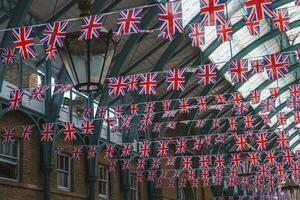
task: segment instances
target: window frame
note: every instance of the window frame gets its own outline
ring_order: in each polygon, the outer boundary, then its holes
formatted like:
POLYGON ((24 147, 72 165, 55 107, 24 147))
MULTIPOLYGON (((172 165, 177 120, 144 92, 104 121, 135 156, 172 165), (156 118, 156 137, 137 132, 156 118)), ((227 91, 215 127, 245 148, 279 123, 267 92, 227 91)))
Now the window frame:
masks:
MULTIPOLYGON (((11 146, 9 147, 13 147, 13 144, 17 144, 16 157, 10 155, 2 154, 0 152, 1 157, 0 158, 0 162, 8 163, 10 164, 14 164, 16 165, 17 175, 15 179, 14 178, 10 178, 2 177, 0 175, 0 179, 4 180, 15 181, 13 182, 18 182, 20 178, 20 141, 17 139, 15 139, 14 143, 7 143, 11 146), (10 159, 14 159, 17 161, 14 163, 11 161, 3 159, 3 157, 5 158, 5 157, 10 159)), ((6 144, 0 143, 2 144, 0 145, 8 145, 6 144)), ((1 146, 0 146, 1 149, 3 147, 1 146)), ((12 149, 9 150, 12 151, 12 149)))
POLYGON ((131 194, 130 197, 131 199, 129 200, 139 200, 139 184, 135 178, 137 176, 134 174, 130 174, 130 183, 129 190, 131 194), (132 186, 134 185, 135 187, 132 186), (132 184, 133 183, 135 184, 132 184))
POLYGON ((69 192, 71 191, 71 179, 72 171, 71 160, 71 156, 69 154, 65 153, 61 153, 61 154, 57 156, 57 189, 62 191, 69 192), (59 183, 59 173, 69 174, 68 175, 68 187, 60 186, 59 183), (65 158, 68 158, 69 171, 64 170, 60 169, 60 165, 59 167, 60 162, 60 158, 61 156, 65 158))
POLYGON ((109 192, 110 192, 109 185, 110 187, 109 180, 109 171, 107 166, 99 164, 98 167, 98 196, 104 199, 109 199, 109 195, 110 197, 109 192), (106 196, 105 194, 101 194, 100 191, 100 181, 106 184, 106 196), (105 171, 107 179, 101 179, 100 176, 100 169, 105 169, 105 171))

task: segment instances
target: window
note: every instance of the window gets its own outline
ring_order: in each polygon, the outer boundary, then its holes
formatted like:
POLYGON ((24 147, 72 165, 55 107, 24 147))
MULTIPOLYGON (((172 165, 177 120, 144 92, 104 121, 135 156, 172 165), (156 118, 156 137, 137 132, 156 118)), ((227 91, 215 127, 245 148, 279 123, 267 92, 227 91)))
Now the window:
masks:
POLYGON ((108 168, 106 166, 102 166, 100 165, 98 169, 99 169, 98 175, 99 175, 98 179, 99 183, 99 196, 101 196, 103 198, 108 199, 109 195, 109 183, 108 172, 108 168))
POLYGON ((18 175, 19 155, 19 144, 17 140, 15 143, 6 144, 0 143, 0 177, 3 178, 7 179, 18 180, 18 175))
POLYGON ((58 189, 66 191, 70 191, 71 168, 70 156, 63 154, 62 154, 58 156, 57 161, 57 183, 58 189))
POLYGON ((134 175, 131 174, 130 177, 130 192, 129 196, 130 198, 128 199, 133 200, 138 200, 138 185, 134 175))

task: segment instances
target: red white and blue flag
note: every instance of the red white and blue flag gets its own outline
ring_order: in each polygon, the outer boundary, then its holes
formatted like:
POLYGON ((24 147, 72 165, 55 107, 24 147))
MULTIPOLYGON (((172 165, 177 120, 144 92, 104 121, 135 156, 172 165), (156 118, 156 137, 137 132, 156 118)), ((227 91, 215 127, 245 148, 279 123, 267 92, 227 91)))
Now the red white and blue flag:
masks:
POLYGON ((17 90, 12 90, 10 93, 10 98, 9 103, 10 101, 9 110, 14 110, 18 109, 21 105, 22 101, 23 93, 22 89, 15 89, 17 90))
POLYGON ((152 144, 147 140, 146 140, 142 142, 140 150, 140 155, 142 158, 149 157, 149 154, 151 149, 150 145, 152 144))
POLYGON ((127 76, 126 80, 127 78, 128 91, 127 89, 128 93, 130 91, 137 91, 138 89, 138 83, 137 76, 135 75, 129 75, 131 76, 127 76))
POLYGON ((14 141, 14 128, 10 128, 12 127, 8 128, 4 128, 4 133, 2 135, 2 142, 5 144, 9 143, 13 143, 14 141))
POLYGON ((48 46, 49 47, 61 47, 64 45, 64 41, 67 34, 68 21, 57 21, 51 24, 47 24, 46 28, 43 30, 42 35, 43 33, 43 38, 39 41, 43 44, 48 46))
POLYGON ((158 83, 157 78, 157 72, 154 72, 152 73, 141 74, 140 76, 141 80, 139 83, 140 89, 139 94, 151 95, 156 95, 156 87, 158 83))
POLYGON ((200 23, 196 23, 194 24, 190 24, 189 27, 190 31, 189 36, 191 38, 192 42, 192 46, 194 47, 198 47, 202 45, 205 45, 205 30, 203 25, 202 27, 200 23))
POLYGON ((37 100, 41 100, 47 90, 48 88, 49 90, 49 86, 43 84, 35 88, 34 89, 30 95, 30 99, 37 100))
POLYGON ((16 61, 15 48, 2 48, 2 63, 5 64, 12 64, 16 61))
POLYGON ((225 23, 225 14, 224 10, 225 8, 225 4, 224 0, 200 0, 200 14, 201 24, 211 26, 221 25, 225 23))
POLYGON ((197 73, 198 79, 199 79, 198 84, 208 85, 211 84, 215 84, 217 79, 217 68, 215 64, 204 64, 206 65, 202 65, 198 66, 198 75, 197 73))
POLYGON ((278 54, 273 54, 265 56, 264 57, 265 63, 266 63, 265 67, 268 75, 270 79, 273 79, 284 78, 286 74, 288 71, 288 65, 289 63, 288 56, 281 53, 276 53, 278 54))
POLYGON ((256 59, 258 60, 254 60, 250 61, 250 63, 252 74, 261 73, 263 73, 265 68, 265 63, 264 59, 256 59))
POLYGON ((89 146, 88 152, 88 156, 87 159, 90 159, 95 158, 97 151, 98 146, 96 145, 93 145, 89 146))
POLYGON ((95 121, 91 120, 83 120, 82 123, 82 125, 81 129, 83 134, 90 135, 88 134, 93 134, 94 127, 93 122, 95 121))
POLYGON ((218 25, 216 30, 217 32, 217 38, 218 42, 224 43, 223 42, 234 40, 233 39, 233 32, 231 22, 228 20, 227 22, 221 25, 218 25))
POLYGON ((300 84, 295 84, 290 86, 289 87, 290 95, 293 96, 299 96, 300 94, 300 84))
POLYGON ((75 137, 76 129, 75 130, 74 126, 73 122, 65 122, 64 124, 63 122, 64 129, 63 131, 65 135, 64 139, 65 141, 69 141, 76 140, 76 135, 75 137))
POLYGON ((158 18, 160 25, 161 36, 166 39, 172 40, 175 34, 184 32, 183 28, 182 11, 182 4, 181 0, 176 2, 170 2, 163 4, 158 4, 158 6, 160 10, 160 14, 158 14, 158 18))
POLYGON ((248 76, 248 60, 246 59, 241 59, 234 61, 230 61, 231 65, 231 69, 230 67, 229 72, 231 75, 231 81, 234 83, 239 82, 237 83, 242 83, 247 81, 248 79, 247 74, 248 76))
POLYGON ((249 31, 250 35, 259 35, 260 33, 260 22, 258 21, 249 20, 247 16, 244 16, 245 23, 249 31))
POLYGON ((74 146, 72 152, 71 160, 80 160, 82 151, 82 146, 74 146))
POLYGON ((105 154, 104 158, 107 159, 111 159, 113 156, 113 154, 115 150, 115 144, 106 144, 106 147, 104 152, 105 154))
POLYGON ((53 141, 53 128, 54 124, 50 123, 45 123, 47 124, 42 124, 42 136, 41 141, 50 142, 48 141, 53 141))
POLYGON ((139 32, 139 28, 142 18, 142 10, 144 9, 138 8, 133 8, 135 9, 130 9, 123 11, 121 11, 117 20, 117 35, 121 35, 131 33, 137 33, 139 32))
POLYGON ((25 125, 23 126, 22 127, 22 131, 21 136, 22 134, 22 139, 26 140, 30 140, 30 137, 32 133, 33 125, 25 125))
POLYGON ((110 96, 117 96, 121 95, 124 96, 126 92, 128 86, 127 79, 127 78, 126 78, 122 76, 118 77, 108 78, 108 92, 110 96))
POLYGON ((98 38, 100 36, 101 28, 102 30, 103 16, 101 15, 92 15, 90 16, 84 17, 82 18, 82 22, 80 30, 80 35, 79 40, 90 40, 94 38, 98 38))
POLYGON ((267 113, 273 111, 271 112, 276 112, 275 107, 275 102, 276 102, 275 98, 268 98, 268 99, 261 101, 261 112, 263 113, 267 113))
POLYGON ((163 141, 159 141, 158 144, 157 156, 162 157, 166 156, 168 152, 169 146, 168 148, 169 141, 165 140, 161 140, 163 141))
POLYGON ((176 69, 172 70, 169 70, 167 73, 167 75, 166 80, 168 84, 167 91, 175 90, 176 91, 182 91, 186 88, 184 87, 185 81, 185 69, 176 69))
POLYGON ((251 91, 251 97, 250 97, 252 105, 253 104, 258 104, 260 102, 261 92, 259 89, 255 89, 251 91))
POLYGON ((250 21, 256 21, 265 19, 269 18, 273 18, 274 14, 273 15, 272 4, 272 0, 247 0, 245 3, 246 8, 247 16, 250 21))
POLYGON ((32 27, 20 27, 20 28, 12 30, 13 37, 13 41, 15 46, 15 48, 20 55, 23 59, 35 58, 36 57, 36 53, 34 49, 34 40, 32 32, 32 27))
POLYGON ((288 9, 286 8, 281 8, 283 9, 278 9, 274 11, 274 15, 273 22, 276 26, 280 32, 284 32, 290 30, 289 21, 289 16, 288 9))
POLYGON ((186 143, 186 139, 183 137, 179 138, 176 142, 176 149, 175 154, 181 154, 185 153, 185 151, 187 147, 186 143))

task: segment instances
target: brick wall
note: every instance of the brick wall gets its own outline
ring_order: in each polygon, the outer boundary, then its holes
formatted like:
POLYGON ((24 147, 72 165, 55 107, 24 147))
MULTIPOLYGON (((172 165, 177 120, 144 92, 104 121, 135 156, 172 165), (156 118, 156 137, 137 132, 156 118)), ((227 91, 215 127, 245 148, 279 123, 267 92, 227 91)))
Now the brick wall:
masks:
MULTIPOLYGON (((20 140, 21 136, 21 130, 17 128, 15 131, 15 136, 20 142, 20 160, 19 158, 20 168, 19 172, 20 176, 18 181, 12 181, 0 179, 0 200, 38 200, 43 199, 43 174, 41 168, 41 163, 42 153, 40 139, 40 134, 37 129, 34 129, 30 141, 24 141, 20 140)), ((57 188, 57 159, 55 155, 54 160, 54 165, 51 177, 51 195, 53 200, 86 200, 88 196, 87 191, 88 191, 86 181, 86 167, 85 156, 83 153, 81 160, 72 161, 71 191, 67 192, 61 191, 57 188)), ((0 128, 19 125, 32 124, 32 123, 27 116, 18 111, 13 111, 6 114, 0 119, 0 128)), ((123 193, 120 186, 120 171, 119 168, 109 173, 109 200, 118 200, 123 199, 123 193)), ((160 200, 176 200, 176 190, 167 187, 167 182, 165 179, 162 189, 157 191, 160 200)), ((63 139, 63 135, 61 133, 56 140, 55 146, 60 145, 64 147, 64 153, 71 155, 71 152, 74 145, 78 145, 80 143, 72 142, 65 142, 63 139)), ((203 190, 203 187, 196 190, 196 200, 203 200, 210 199, 211 195, 209 187, 203 190)), ((148 200, 148 192, 147 183, 143 181, 138 187, 140 200, 148 200)), ((107 160, 104 160, 104 149, 100 151, 99 158, 99 164, 108 166, 107 160)), ((96 186, 96 195, 98 200, 102 200, 99 196, 99 191, 98 180, 96 186)), ((136 170, 134 165, 130 165, 131 173, 135 174, 136 170)), ((143 180, 147 179, 146 174, 143 180)), ((187 191, 189 195, 192 192, 187 191)))

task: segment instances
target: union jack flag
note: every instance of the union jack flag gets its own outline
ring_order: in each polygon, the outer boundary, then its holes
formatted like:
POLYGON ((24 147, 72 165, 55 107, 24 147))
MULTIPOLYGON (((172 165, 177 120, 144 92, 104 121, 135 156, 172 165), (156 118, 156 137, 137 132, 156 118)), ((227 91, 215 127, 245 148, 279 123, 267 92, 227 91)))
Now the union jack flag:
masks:
POLYGON ((139 171, 138 171, 136 175, 136 181, 138 182, 142 182, 143 180, 143 172, 139 171))
POLYGON ((270 150, 264 153, 266 153, 266 158, 270 166, 275 165, 276 161, 276 156, 274 150, 270 150))
POLYGON ((149 154, 151 149, 150 145, 152 144, 150 142, 146 140, 147 141, 142 142, 140 150, 140 155, 142 158, 149 157, 149 154))
POLYGON ((198 137, 193 137, 193 149, 195 150, 199 150, 197 151, 201 150, 201 149, 203 142, 202 138, 198 137))
POLYGON ((2 48, 2 63, 5 64, 12 64, 14 63, 16 59, 15 50, 14 48, 2 48))
POLYGON ((51 24, 47 24, 46 28, 43 30, 42 35, 43 33, 43 38, 39 41, 43 44, 48 46, 49 47, 61 47, 64 45, 64 41, 67 34, 68 21, 57 21, 51 24))
POLYGON ((54 93, 55 94, 62 94, 66 92, 72 88, 73 87, 72 83, 61 83, 63 84, 56 85, 56 87, 54 93))
POLYGON ((184 156, 183 159, 183 166, 182 170, 188 170, 192 168, 191 164, 192 166, 192 161, 191 156, 184 156))
POLYGON ((268 18, 273 18, 274 14, 273 15, 272 4, 272 0, 247 0, 245 3, 247 14, 248 19, 251 21, 257 21, 262 20, 268 18))
POLYGON ((136 8, 134 9, 130 9, 123 11, 120 12, 117 22, 117 35, 121 35, 131 33, 137 33, 139 32, 139 28, 142 18, 142 10, 144 10, 140 8, 136 8))
POLYGON ((45 123, 47 124, 43 124, 42 127, 42 136, 41 141, 50 142, 48 141, 53 141, 52 134, 53 136, 53 128, 54 124, 50 123, 45 123))
POLYGON ((82 151, 82 146, 74 146, 72 152, 71 160, 80 160, 81 155, 82 151))
POLYGON ((167 128, 171 129, 175 129, 177 124, 177 122, 168 122, 167 127, 167 128))
POLYGON ((21 105, 22 101, 23 93, 22 89, 15 89, 17 90, 12 90, 10 93, 10 101, 9 99, 10 104, 8 109, 10 110, 14 110, 18 109, 21 105))
POLYGON ((264 55, 264 59, 266 63, 265 67, 269 78, 272 79, 285 78, 285 76, 288 71, 288 67, 289 63, 288 56, 281 53, 276 53, 278 54, 273 54, 265 56, 264 55))
POLYGON ((26 125, 22 126, 22 138, 25 140, 30 140, 30 137, 32 133, 33 125, 26 125))
POLYGON ((300 94, 300 84, 295 84, 290 86, 289 87, 290 95, 293 96, 299 96, 300 94))
POLYGON ((283 152, 283 160, 284 160, 286 164, 291 165, 291 164, 293 161, 294 154, 293 153, 290 149, 284 149, 283 152))
POLYGON ((240 93, 238 92, 234 92, 232 95, 231 102, 237 104, 238 104, 243 102, 243 99, 240 93))
POLYGON ((124 118, 122 120, 122 127, 131 128, 131 124, 133 117, 129 115, 128 115, 124 116, 124 118))
POLYGON ((245 128, 253 128, 253 120, 251 115, 246 115, 244 118, 244 122, 245 128))
POLYGON ((166 80, 168 84, 167 90, 169 91, 174 90, 178 91, 179 90, 183 91, 185 87, 184 88, 185 78, 185 69, 176 69, 172 70, 168 70, 166 80))
POLYGON ((260 131, 257 135, 256 143, 258 144, 258 150, 264 151, 266 148, 268 140, 267 141, 267 136, 264 130, 260 131))
POLYGON ((261 114, 260 116, 264 122, 266 124, 271 123, 271 121, 268 115, 266 114, 261 114))
POLYGON ((220 94, 222 95, 215 95, 215 101, 219 104, 225 104, 226 103, 226 99, 224 95, 220 94))
POLYGON ((186 147, 187 147, 186 144, 186 139, 183 137, 179 138, 176 142, 176 150, 175 154, 181 154, 185 153, 186 147))
POLYGON ((159 123, 155 123, 152 131, 154 132, 152 133, 159 133, 161 129, 162 125, 159 123))
POLYGON ((154 182, 155 176, 155 171, 148 171, 148 174, 147 181, 152 182, 154 182))
POLYGON ((235 103, 233 106, 233 110, 234 110, 240 115, 247 111, 249 107, 249 104, 247 103, 235 103))
POLYGON ((15 47, 17 51, 23 59, 27 59, 36 57, 36 54, 34 50, 34 40, 32 32, 32 27, 20 27, 20 28, 12 30, 12 33, 14 37, 14 40, 13 40, 15 47))
POLYGON ((261 92, 260 90, 256 89, 255 89, 251 91, 251 98, 250 96, 251 100, 251 103, 254 104, 258 104, 260 102, 261 92))
POLYGON ((122 160, 122 169, 125 170, 129 169, 130 160, 128 159, 124 159, 126 160, 122 160))
POLYGON ((98 146, 96 145, 91 145, 89 148, 88 152, 88 156, 87 159, 95 158, 97 151, 98 146))
POLYGON ((55 155, 57 156, 61 155, 64 149, 64 147, 59 145, 58 145, 55 150, 55 155))
POLYGON ((76 135, 75 137, 76 129, 75 130, 74 126, 73 122, 65 122, 64 124, 63 122, 64 129, 63 131, 65 135, 64 140, 67 141, 76 140, 76 135))
POLYGON ((44 95, 47 90, 48 88, 49 90, 49 86, 43 84, 37 87, 31 92, 30 99, 37 100, 41 100, 41 99, 44 95))
POLYGON ((97 108, 96 117, 97 118, 104 118, 107 112, 107 108, 102 106, 101 106, 97 108))
POLYGON ((205 122, 205 120, 197 120, 196 123, 195 127, 198 128, 202 128, 204 126, 205 122))
POLYGON ((259 162, 259 156, 257 152, 249 152, 248 155, 248 159, 250 162, 252 166, 258 166, 259 162))
POLYGON ((151 169, 159 169, 160 163, 160 158, 153 158, 152 160, 152 164, 151 169))
POLYGON ((246 143, 246 138, 241 134, 239 135, 237 135, 234 137, 236 145, 237 145, 237 151, 243 151, 243 149, 244 149, 247 142, 246 143))
POLYGON ((4 128, 4 133, 2 135, 2 142, 5 144, 9 143, 13 143, 14 141, 14 128, 4 128))
POLYGON ((109 171, 111 172, 115 170, 117 165, 117 160, 109 160, 109 171))
POLYGON ((116 104, 114 108, 115 114, 115 115, 117 118, 121 116, 123 113, 123 106, 118 104, 117 105, 116 104))
POLYGON ((153 72, 155 73, 151 73, 141 74, 140 76, 141 80, 139 84, 140 88, 139 94, 151 95, 150 94, 156 95, 156 87, 158 83, 157 78, 157 72, 153 72))
POLYGON ((179 112, 184 114, 185 113, 189 113, 189 107, 190 109, 189 103, 187 98, 183 98, 185 99, 180 99, 179 102, 179 109, 180 111, 179 112))
POLYGON ((242 159, 240 153, 233 153, 231 156, 231 160, 234 167, 237 167, 241 165, 242 163, 242 159))
POLYGON ((287 99, 288 105, 288 107, 293 109, 298 110, 300 109, 300 97, 298 96, 291 96, 291 97, 287 99))
POLYGON ((220 169, 224 168, 225 161, 224 156, 223 154, 218 154, 216 155, 215 156, 215 161, 216 167, 220 169))
POLYGON ((189 27, 190 31, 189 36, 191 38, 192 42, 192 46, 195 47, 199 47, 201 45, 205 45, 205 33, 204 26, 200 26, 202 25, 200 23, 196 23, 194 24, 190 24, 189 27))
POLYGON ((205 96, 201 97, 198 97, 197 100, 197 104, 200 111, 205 111, 206 109, 207 104, 205 96))
POLYGON ((182 6, 180 1, 176 1, 178 2, 170 2, 163 4, 157 4, 160 9, 161 13, 159 15, 158 13, 158 18, 160 25, 160 31, 163 38, 167 39, 172 40, 175 34, 177 33, 181 33, 185 30, 183 30, 182 11, 182 6))
POLYGON ((146 159, 138 159, 137 164, 137 169, 141 170, 145 168, 145 163, 146 165, 145 160, 146 159))
POLYGON ((174 166, 175 165, 176 157, 174 157, 170 156, 172 157, 167 157, 166 167, 167 166, 174 166))
POLYGON ((201 24, 205 24, 209 26, 212 26, 221 25, 225 23, 225 14, 224 12, 225 4, 224 0, 200 0, 200 12, 201 24))
POLYGON ((142 116, 141 121, 141 125, 147 128, 148 127, 152 124, 153 118, 153 114, 151 113, 146 113, 146 114, 142 116))
POLYGON ((215 128, 219 127, 220 125, 220 119, 216 118, 218 119, 212 119, 212 127, 215 128))
POLYGON ((278 123, 280 125, 285 125, 286 123, 286 117, 284 112, 280 112, 276 114, 278 123))
POLYGON ((231 65, 231 69, 230 67, 229 71, 231 75, 231 81, 234 83, 239 82, 237 83, 242 83, 248 80, 247 73, 248 75, 248 60, 246 59, 239 59, 241 60, 231 61, 230 60, 231 65))
POLYGON ((210 155, 201 155, 199 158, 199 164, 201 168, 208 169, 211 164, 211 160, 210 155))
POLYGON ((274 112, 276 111, 275 106, 275 102, 276 102, 275 98, 271 98, 261 101, 261 112, 263 113, 274 112))
POLYGON ((82 22, 80 30, 80 35, 79 40, 90 40, 94 38, 98 38, 100 34, 102 26, 103 21, 103 17, 100 15, 93 15, 91 16, 83 17, 82 20, 82 22))
POLYGON ((233 35, 232 26, 230 21, 227 21, 226 23, 222 25, 218 25, 217 28, 217 38, 218 42, 224 43, 223 42, 234 40, 233 39, 233 35))
POLYGON ((274 11, 274 15, 273 22, 277 27, 280 32, 284 32, 290 30, 289 22, 289 18, 288 9, 286 8, 281 8, 283 9, 278 9, 274 11))
POLYGON ((263 73, 265 68, 265 63, 264 59, 256 59, 258 60, 254 60, 250 61, 251 68, 252 74, 261 73, 263 73))
POLYGON ((139 114, 138 113, 139 107, 138 109, 138 104, 131 104, 130 107, 130 112, 132 116, 139 114))
POLYGON ((127 78, 120 76, 121 77, 108 78, 108 92, 110 96, 117 96, 121 95, 124 96, 126 92, 128 85, 127 78))
POLYGON ((276 140, 279 145, 279 146, 281 149, 285 149, 289 147, 289 138, 286 132, 284 130, 282 131, 277 131, 277 136, 276 140))
POLYGON ((128 93, 130 91, 134 91, 138 90, 138 86, 137 83, 138 85, 137 76, 135 75, 131 75, 126 77, 127 81, 128 91, 127 89, 128 93))
POLYGON ((169 142, 165 140, 161 140, 163 141, 159 141, 158 144, 158 149, 157 156, 162 157, 166 156, 168 151, 168 146, 169 142))
POLYGON ((105 152, 103 153, 105 153, 104 158, 107 159, 111 159, 113 156, 113 154, 115 150, 115 144, 106 144, 105 152))
POLYGON ((236 118, 234 117, 232 117, 228 119, 229 128, 232 130, 235 130, 236 128, 236 118))
POLYGON ((47 61, 52 60, 52 59, 57 57, 58 55, 58 50, 57 48, 52 46, 48 46, 45 50, 46 57, 45 60, 47 61))
POLYGON ((88 134, 93 134, 94 127, 93 122, 95 121, 91 120, 83 120, 82 123, 82 125, 81 129, 83 134, 90 135, 88 134))
POLYGON ((205 64, 207 65, 202 65, 198 66, 198 73, 197 75, 199 79, 198 84, 205 84, 203 85, 215 84, 217 79, 217 69, 215 64, 205 64))
POLYGON ((145 105, 145 113, 153 113, 155 104, 155 102, 147 102, 145 105))
POLYGON ((123 145, 122 152, 121 156, 123 157, 126 157, 130 155, 132 148, 132 144, 130 143, 126 143, 123 145))
POLYGON ((249 20, 247 16, 244 16, 245 23, 249 31, 250 35, 259 35, 260 33, 260 22, 258 21, 249 20))

